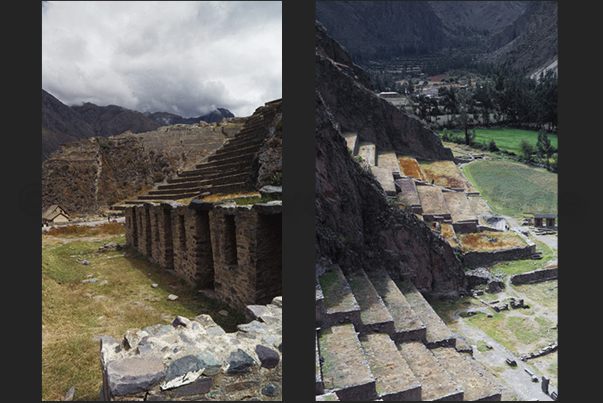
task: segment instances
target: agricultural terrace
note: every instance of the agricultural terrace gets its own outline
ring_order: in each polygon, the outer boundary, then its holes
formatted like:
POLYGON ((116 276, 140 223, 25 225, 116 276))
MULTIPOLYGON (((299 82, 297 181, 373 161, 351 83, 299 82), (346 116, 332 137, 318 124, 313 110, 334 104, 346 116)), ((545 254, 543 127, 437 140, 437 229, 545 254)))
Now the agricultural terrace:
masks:
POLYGON ((405 156, 403 157, 399 157, 398 160, 400 167, 402 175, 408 176, 412 176, 416 179, 419 179, 425 181, 426 179, 419 165, 414 157, 409 157, 405 156))
POLYGON ((506 161, 476 161, 463 167, 464 174, 478 190, 491 207, 493 211, 499 214, 520 217, 525 213, 557 213, 558 180, 557 174, 551 173, 541 168, 532 167, 517 163, 506 161))
MULTIPOLYGON (((521 151, 520 144, 522 140, 528 141, 534 148, 536 150, 538 135, 538 131, 510 128, 476 128, 475 131, 476 135, 475 142, 489 144, 490 140, 494 140, 498 148, 502 150, 511 151, 518 155, 521 155, 521 151)), ((558 136, 553 134, 548 134, 548 138, 554 148, 558 148, 558 136)), ((457 135, 464 136, 464 132, 460 130, 453 130, 448 132, 457 135)), ((441 131, 438 135, 442 136, 441 131)))
POLYGON ((419 164, 426 177, 427 181, 431 182, 433 180, 434 185, 443 186, 447 186, 453 188, 463 188, 465 192, 475 192, 476 190, 471 184, 463 175, 452 161, 421 161, 419 164))

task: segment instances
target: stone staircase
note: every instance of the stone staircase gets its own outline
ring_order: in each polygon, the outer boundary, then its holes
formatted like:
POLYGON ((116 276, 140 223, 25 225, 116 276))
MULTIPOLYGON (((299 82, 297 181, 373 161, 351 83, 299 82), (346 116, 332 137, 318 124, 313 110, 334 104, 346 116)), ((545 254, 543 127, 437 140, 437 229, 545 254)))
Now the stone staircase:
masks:
POLYGON ((272 101, 256 109, 253 115, 247 118, 241 131, 228 141, 214 153, 208 156, 206 161, 199 164, 193 169, 180 172, 176 177, 167 180, 167 184, 158 184, 151 190, 144 194, 113 206, 117 210, 123 210, 129 205, 138 204, 146 202, 160 202, 193 197, 205 192, 213 194, 220 194, 241 192, 247 190, 246 181, 252 173, 252 163, 266 136, 268 126, 274 117, 274 109, 273 104, 277 101, 272 101))
POLYGON ((501 388, 493 383, 492 378, 472 357, 463 355, 455 349, 456 340, 446 325, 411 283, 394 280, 383 270, 365 273, 362 269, 346 274, 336 266, 317 278, 316 306, 317 328, 316 345, 316 400, 392 400, 415 401, 440 400, 501 400, 501 388))
POLYGON ((493 214, 478 192, 471 187, 466 188, 462 187, 456 188, 445 186, 438 186, 427 180, 425 174, 414 158, 405 157, 412 167, 411 172, 404 172, 399 161, 399 156, 393 151, 378 150, 375 144, 368 142, 361 142, 356 133, 342 133, 349 149, 353 155, 362 157, 362 163, 365 168, 369 169, 380 184, 387 196, 396 200, 426 221, 431 222, 435 221, 451 224, 455 232, 478 232, 484 229, 493 230, 483 219, 482 215, 493 214))

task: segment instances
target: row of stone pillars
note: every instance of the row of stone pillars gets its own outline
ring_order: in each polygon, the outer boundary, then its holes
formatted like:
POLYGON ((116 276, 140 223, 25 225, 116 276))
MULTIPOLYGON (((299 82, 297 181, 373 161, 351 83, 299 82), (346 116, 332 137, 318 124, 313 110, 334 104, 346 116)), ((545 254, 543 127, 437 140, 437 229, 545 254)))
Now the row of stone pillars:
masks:
POLYGON ((167 202, 159 204, 147 203, 126 208, 126 242, 161 267, 172 270, 192 286, 205 289, 214 289, 218 298, 237 308, 243 308, 247 305, 269 303, 273 297, 282 295, 282 204, 278 202, 241 206, 204 202, 193 200, 188 206, 173 202, 167 202))

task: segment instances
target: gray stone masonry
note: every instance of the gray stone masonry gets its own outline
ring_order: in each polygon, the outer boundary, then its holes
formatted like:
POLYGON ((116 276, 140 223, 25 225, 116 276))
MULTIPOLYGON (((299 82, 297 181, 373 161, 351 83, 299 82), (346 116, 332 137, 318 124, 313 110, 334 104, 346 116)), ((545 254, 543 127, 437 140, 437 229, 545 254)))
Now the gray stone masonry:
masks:
POLYGON ((201 315, 191 320, 178 316, 171 325, 155 325, 140 329, 129 329, 120 341, 104 336, 100 342, 100 357, 103 380, 101 400, 221 400, 225 401, 244 400, 282 400, 282 297, 275 297, 271 303, 265 305, 259 316, 252 315, 253 321, 240 325, 235 333, 227 333, 207 315, 201 315))
POLYGON ((252 304, 266 304, 282 292, 282 201, 277 201, 240 206, 234 204, 205 202, 193 200, 188 206, 174 202, 153 203, 149 202, 129 207, 125 210, 127 243, 161 267, 172 270, 193 287, 204 289, 214 289, 217 297, 238 310, 252 304))

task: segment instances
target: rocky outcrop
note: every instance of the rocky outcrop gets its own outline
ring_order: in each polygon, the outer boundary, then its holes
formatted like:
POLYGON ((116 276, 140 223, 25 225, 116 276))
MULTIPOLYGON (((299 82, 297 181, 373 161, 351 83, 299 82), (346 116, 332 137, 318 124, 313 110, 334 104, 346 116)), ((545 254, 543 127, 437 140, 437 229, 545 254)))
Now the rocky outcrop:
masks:
POLYGON ((356 132, 359 140, 374 143, 379 149, 390 150, 402 155, 412 155, 419 158, 431 160, 453 159, 450 149, 443 147, 439 137, 418 118, 400 110, 382 98, 375 96, 367 85, 366 74, 357 66, 351 63, 351 58, 345 56, 345 51, 333 40, 329 38, 321 25, 317 24, 316 78, 317 88, 324 106, 328 109, 341 132, 356 132))
POLYGON ((415 118, 381 100, 349 74, 351 66, 340 67, 320 50, 324 44, 319 40, 325 34, 317 26, 316 152, 316 237, 318 271, 337 263, 342 269, 363 268, 367 271, 380 266, 397 275, 409 278, 420 291, 433 295, 459 295, 464 279, 459 261, 450 245, 434 233, 417 217, 389 204, 382 189, 371 173, 364 170, 351 158, 342 131, 357 131, 359 136, 387 149, 395 149, 425 158, 438 159, 453 158, 450 150, 443 147, 436 135, 415 118))

